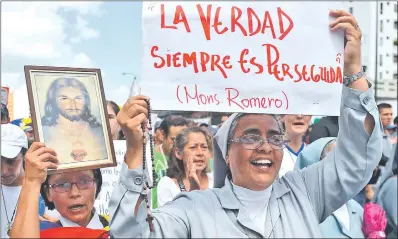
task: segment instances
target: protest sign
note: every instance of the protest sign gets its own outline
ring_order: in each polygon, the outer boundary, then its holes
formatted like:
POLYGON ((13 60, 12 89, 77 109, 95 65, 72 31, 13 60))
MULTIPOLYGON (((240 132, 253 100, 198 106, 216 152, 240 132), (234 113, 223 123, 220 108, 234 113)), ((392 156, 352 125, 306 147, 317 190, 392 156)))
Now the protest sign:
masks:
POLYGON ((328 10, 341 7, 340 3, 326 2, 271 2, 267 1, 251 2, 144 2, 142 11, 143 33, 143 56, 142 93, 151 97, 151 106, 155 110, 238 112, 326 115, 338 115, 342 88, 344 43, 344 31, 331 32, 328 24, 333 20, 328 10))
MULTIPOLYGON (((116 167, 101 168, 102 178, 103 183, 102 184, 101 191, 96 200, 94 206, 97 212, 102 215, 109 215, 108 205, 112 194, 113 190, 117 184, 119 179, 121 167, 124 161, 124 157, 126 152, 126 140, 114 140, 113 143, 116 157, 117 165, 116 167)), ((146 153, 147 152, 146 158, 147 156, 148 160, 148 167, 146 171, 152 185, 152 175, 147 172, 152 172, 152 165, 150 159, 150 147, 148 141, 146 153)))

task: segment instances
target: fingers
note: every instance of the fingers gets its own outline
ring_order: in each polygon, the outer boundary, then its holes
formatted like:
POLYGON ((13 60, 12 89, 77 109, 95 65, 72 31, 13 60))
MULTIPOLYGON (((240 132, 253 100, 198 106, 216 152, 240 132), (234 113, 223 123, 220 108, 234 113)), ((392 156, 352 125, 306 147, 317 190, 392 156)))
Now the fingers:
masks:
POLYGON ((46 162, 51 162, 57 164, 59 162, 57 158, 57 157, 50 153, 47 153, 43 154, 39 157, 38 158, 39 161, 46 162))
POLYGON ((135 104, 131 106, 127 111, 127 116, 130 118, 132 118, 139 114, 141 114, 141 113, 146 115, 147 117, 148 113, 148 109, 145 107, 139 104, 135 104))
POLYGON ((335 17, 346 16, 352 16, 352 14, 344 10, 340 9, 332 9, 334 10, 330 10, 330 12, 329 12, 331 16, 335 17))
POLYGON ((352 16, 345 16, 339 17, 334 21, 330 23, 330 27, 332 28, 338 24, 341 23, 350 23, 355 29, 355 25, 356 27, 358 23, 355 18, 351 15, 352 16))
POLYGON ((336 24, 333 28, 332 26, 331 30, 334 31, 339 29, 344 30, 353 30, 355 29, 353 25, 349 23, 340 23, 336 24))
POLYGON ((28 149, 27 153, 30 153, 35 151, 40 148, 45 146, 43 143, 39 142, 33 142, 29 149, 28 149))
POLYGON ((44 170, 49 169, 57 169, 58 165, 54 163, 50 162, 47 162, 43 163, 44 170))
POLYGON ((122 109, 126 109, 126 110, 131 107, 131 105, 135 104, 139 104, 144 107, 146 108, 147 107, 146 100, 148 100, 150 99, 146 96, 140 95, 136 95, 138 96, 130 97, 127 101, 123 106, 122 109))

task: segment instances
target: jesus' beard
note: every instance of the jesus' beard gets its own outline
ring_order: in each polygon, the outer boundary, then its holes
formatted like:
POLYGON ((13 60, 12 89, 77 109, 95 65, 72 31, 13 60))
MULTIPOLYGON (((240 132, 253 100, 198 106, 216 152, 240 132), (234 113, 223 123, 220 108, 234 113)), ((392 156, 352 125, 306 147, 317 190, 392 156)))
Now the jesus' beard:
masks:
POLYGON ((78 121, 80 121, 82 118, 83 113, 84 115, 85 110, 83 110, 85 109, 81 110, 80 114, 76 115, 71 115, 69 114, 65 111, 60 111, 60 114, 65 118, 73 122, 78 121))

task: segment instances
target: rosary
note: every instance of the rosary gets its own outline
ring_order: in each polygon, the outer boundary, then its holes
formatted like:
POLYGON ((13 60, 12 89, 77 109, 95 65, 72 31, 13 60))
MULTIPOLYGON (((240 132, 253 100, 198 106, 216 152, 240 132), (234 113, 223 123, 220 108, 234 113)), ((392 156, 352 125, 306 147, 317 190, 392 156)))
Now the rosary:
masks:
POLYGON ((143 123, 141 127, 143 132, 143 161, 144 183, 144 189, 146 192, 144 195, 147 211, 147 217, 146 221, 148 222, 150 230, 152 233, 154 231, 153 218, 152 214, 151 216, 150 205, 148 199, 148 195, 151 189, 153 189, 156 185, 156 175, 154 165, 153 143, 151 128, 152 127, 151 116, 150 104, 149 100, 145 100, 148 106, 148 115, 149 129, 148 127, 149 133, 149 137, 150 149, 152 165, 153 182, 152 186, 150 186, 146 177, 145 169, 146 165, 146 149, 145 130, 146 127, 143 123))

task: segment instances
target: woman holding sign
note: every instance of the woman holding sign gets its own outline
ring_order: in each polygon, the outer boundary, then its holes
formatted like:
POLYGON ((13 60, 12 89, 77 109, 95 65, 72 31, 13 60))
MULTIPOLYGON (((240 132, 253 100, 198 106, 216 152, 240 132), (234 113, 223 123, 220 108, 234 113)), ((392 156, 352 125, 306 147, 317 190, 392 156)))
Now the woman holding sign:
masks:
POLYGON ((143 133, 140 125, 147 123, 147 96, 137 96, 129 99, 117 117, 127 139, 127 153, 121 170, 120 183, 115 187, 110 203, 111 221, 110 234, 116 238, 149 237, 185 238, 222 237, 301 237, 316 238, 322 237, 319 224, 354 196, 369 180, 381 156, 381 126, 372 88, 361 72, 360 54, 361 50, 361 33, 356 20, 350 13, 342 10, 334 10, 329 13, 336 19, 329 24, 332 31, 345 30, 346 43, 344 60, 345 80, 343 88, 340 121, 340 133, 337 139, 335 149, 323 160, 304 169, 290 172, 276 181, 283 156, 283 150, 286 140, 279 123, 273 115, 257 114, 234 114, 221 126, 214 139, 215 189, 211 189, 179 194, 173 201, 153 211, 153 215, 148 218, 141 194, 143 189, 143 160, 142 155, 143 133))

